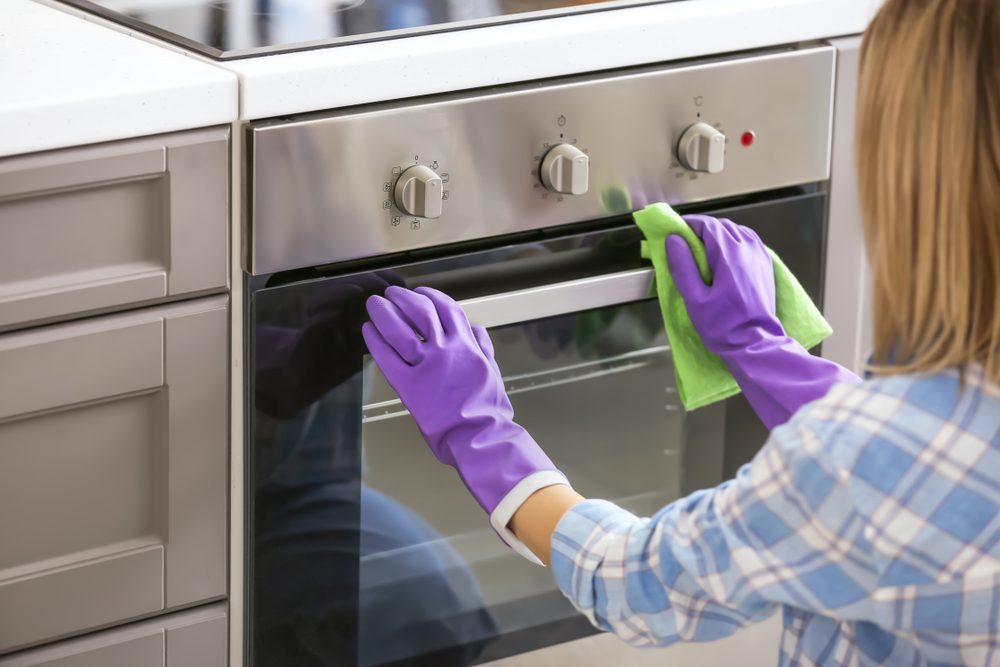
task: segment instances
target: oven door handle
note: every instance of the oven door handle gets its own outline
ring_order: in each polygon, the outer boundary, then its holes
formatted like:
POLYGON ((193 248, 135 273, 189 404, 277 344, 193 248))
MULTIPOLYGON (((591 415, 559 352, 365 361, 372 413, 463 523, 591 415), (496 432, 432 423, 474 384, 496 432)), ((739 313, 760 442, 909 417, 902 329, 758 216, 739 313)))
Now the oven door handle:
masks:
POLYGON ((543 286, 473 298, 459 302, 472 323, 486 327, 497 327, 642 300, 655 296, 653 268, 642 268, 551 284, 543 286))

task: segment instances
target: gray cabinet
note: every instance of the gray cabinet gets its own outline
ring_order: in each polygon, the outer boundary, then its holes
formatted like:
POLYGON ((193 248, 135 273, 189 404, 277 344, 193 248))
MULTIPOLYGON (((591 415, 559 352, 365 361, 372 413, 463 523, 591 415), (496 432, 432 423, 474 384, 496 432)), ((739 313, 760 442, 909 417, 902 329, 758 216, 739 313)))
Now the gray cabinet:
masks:
POLYGON ((0 335, 0 653, 173 608, 222 597, 226 591, 229 332, 226 295, 0 335))
POLYGON ((70 640, 0 659, 0 667, 225 667, 227 658, 225 605, 220 603, 94 634, 85 638, 70 640))
POLYGON ((228 128, 216 128, 44 153, 0 160, 0 331, 67 318, 72 315, 106 311, 181 295, 220 291, 227 286, 228 229, 229 225, 228 128))

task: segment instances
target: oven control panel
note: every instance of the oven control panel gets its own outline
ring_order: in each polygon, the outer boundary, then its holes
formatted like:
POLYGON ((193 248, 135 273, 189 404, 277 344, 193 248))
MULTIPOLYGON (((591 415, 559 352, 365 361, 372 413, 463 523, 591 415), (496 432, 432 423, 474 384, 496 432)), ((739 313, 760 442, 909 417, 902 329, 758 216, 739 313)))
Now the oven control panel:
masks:
POLYGON ((567 78, 562 80, 368 106, 332 113, 252 123, 248 128, 249 238, 245 267, 249 273, 264 274, 580 222, 625 213, 656 201, 683 204, 826 180, 829 173, 835 57, 834 48, 821 46, 567 78))

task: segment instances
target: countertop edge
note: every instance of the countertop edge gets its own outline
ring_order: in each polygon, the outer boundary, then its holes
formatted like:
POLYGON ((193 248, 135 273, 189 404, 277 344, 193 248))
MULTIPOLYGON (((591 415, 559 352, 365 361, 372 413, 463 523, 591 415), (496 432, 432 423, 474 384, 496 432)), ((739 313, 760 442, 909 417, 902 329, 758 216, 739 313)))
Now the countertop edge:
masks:
POLYGON ((241 77, 240 120, 253 120, 397 99, 718 54, 862 33, 881 0, 693 0, 685 2, 652 5, 407 38, 230 61, 220 64, 241 77))

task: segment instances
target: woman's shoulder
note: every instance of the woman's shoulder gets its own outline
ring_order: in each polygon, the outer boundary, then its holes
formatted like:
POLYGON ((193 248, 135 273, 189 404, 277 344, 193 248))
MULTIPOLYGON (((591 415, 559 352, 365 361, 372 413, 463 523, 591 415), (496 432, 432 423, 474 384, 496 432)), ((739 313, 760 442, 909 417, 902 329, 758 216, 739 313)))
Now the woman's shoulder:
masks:
MULTIPOLYGON (((851 414, 881 420, 915 416, 919 413, 941 420, 960 421, 972 414, 982 411, 994 413, 1000 405, 1000 388, 985 375, 981 367, 973 366, 964 369, 952 368, 932 373, 913 373, 875 377, 857 385, 840 384, 835 386, 827 396, 811 405, 815 417, 830 418, 834 416, 838 422, 851 414)), ((1000 413, 995 414, 1000 421, 1000 413)))
MULTIPOLYGON (((900 458, 918 455, 926 446, 947 441, 949 449, 968 447, 993 449, 1000 453, 1000 388, 986 377, 981 368, 971 367, 966 369, 949 369, 933 373, 903 374, 874 378, 857 385, 838 384, 824 397, 803 408, 787 426, 800 434, 808 434, 823 443, 828 455, 841 466, 852 467, 874 451, 899 453, 900 458)), ((889 460, 879 457, 885 464, 889 460)))

